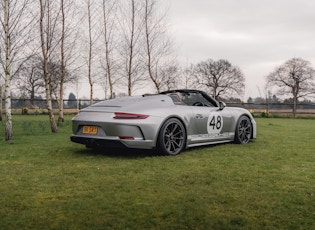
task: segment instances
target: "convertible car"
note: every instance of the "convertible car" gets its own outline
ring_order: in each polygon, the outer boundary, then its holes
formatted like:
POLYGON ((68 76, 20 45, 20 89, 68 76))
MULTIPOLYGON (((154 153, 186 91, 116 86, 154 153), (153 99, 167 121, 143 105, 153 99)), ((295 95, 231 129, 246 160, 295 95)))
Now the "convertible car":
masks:
POLYGON ((72 125, 73 133, 70 138, 74 142, 86 145, 87 147, 104 148, 123 147, 145 149, 155 149, 159 154, 176 155, 189 147, 230 142, 234 142, 240 144, 245 144, 256 138, 256 123, 250 112, 242 108, 226 107, 224 102, 217 101, 213 98, 201 90, 172 90, 163 92, 159 94, 125 97, 103 101, 92 105, 80 111, 72 120, 72 125))

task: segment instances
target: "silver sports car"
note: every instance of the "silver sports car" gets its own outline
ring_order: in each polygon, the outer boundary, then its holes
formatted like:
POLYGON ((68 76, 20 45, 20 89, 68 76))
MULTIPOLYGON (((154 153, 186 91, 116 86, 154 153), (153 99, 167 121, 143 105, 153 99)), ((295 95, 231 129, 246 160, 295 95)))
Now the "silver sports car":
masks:
POLYGON ((156 149, 159 154, 176 155, 185 149, 190 147, 228 142, 233 142, 241 144, 246 144, 252 139, 256 139, 256 123, 251 114, 246 109, 231 107, 226 107, 224 103, 217 101, 202 91, 196 90, 171 90, 159 94, 151 95, 134 96, 108 100, 94 104, 86 108, 81 110, 79 114, 73 118, 72 123, 73 135, 71 135, 71 141, 83 144, 89 147, 121 147, 145 149, 156 149))

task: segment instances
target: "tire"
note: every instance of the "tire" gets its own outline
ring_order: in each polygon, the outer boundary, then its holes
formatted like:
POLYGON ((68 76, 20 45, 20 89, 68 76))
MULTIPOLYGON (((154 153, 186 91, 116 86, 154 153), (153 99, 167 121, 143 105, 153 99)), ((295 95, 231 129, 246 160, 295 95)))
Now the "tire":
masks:
POLYGON ((185 127, 181 121, 175 118, 172 118, 168 120, 163 124, 158 136, 157 144, 157 148, 158 154, 167 155, 176 155, 180 153, 186 146, 186 140, 187 140, 185 127))
POLYGON ((246 144, 250 141, 252 134, 252 125, 249 118, 246 116, 241 116, 238 121, 237 124, 235 131, 235 143, 240 144, 246 144))

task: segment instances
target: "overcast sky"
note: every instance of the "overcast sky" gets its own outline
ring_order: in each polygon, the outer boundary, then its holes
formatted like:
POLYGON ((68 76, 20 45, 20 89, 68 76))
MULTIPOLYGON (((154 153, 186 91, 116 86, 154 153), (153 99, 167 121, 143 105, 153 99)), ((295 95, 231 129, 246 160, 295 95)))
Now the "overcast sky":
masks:
POLYGON ((240 67, 246 78, 246 93, 243 99, 247 100, 249 96, 255 97, 259 95, 258 88, 260 88, 262 96, 266 77, 273 69, 288 60, 294 57, 299 57, 311 62, 314 68, 315 62, 315 0, 309 0, 198 0, 160 0, 169 7, 168 16, 169 16, 170 32, 174 38, 174 43, 176 47, 176 52, 181 63, 196 63, 200 61, 204 61, 210 58, 215 60, 222 59, 226 59, 233 65, 240 67))

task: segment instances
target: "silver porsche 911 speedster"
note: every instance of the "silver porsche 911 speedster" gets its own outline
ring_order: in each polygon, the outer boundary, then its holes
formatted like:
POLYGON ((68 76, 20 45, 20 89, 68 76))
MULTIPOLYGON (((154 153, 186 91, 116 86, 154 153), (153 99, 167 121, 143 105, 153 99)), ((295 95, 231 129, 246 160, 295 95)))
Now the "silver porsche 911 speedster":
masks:
POLYGON ((242 108, 230 107, 226 107, 224 102, 218 102, 201 90, 172 90, 153 95, 134 96, 108 100, 94 104, 86 108, 81 110, 79 114, 73 118, 72 123, 73 135, 71 135, 71 141, 83 144, 89 147, 100 147, 104 148, 119 147, 146 149, 155 149, 159 154, 176 155, 187 148, 197 146, 230 142, 245 144, 251 140, 256 138, 256 123, 250 112, 242 108))

